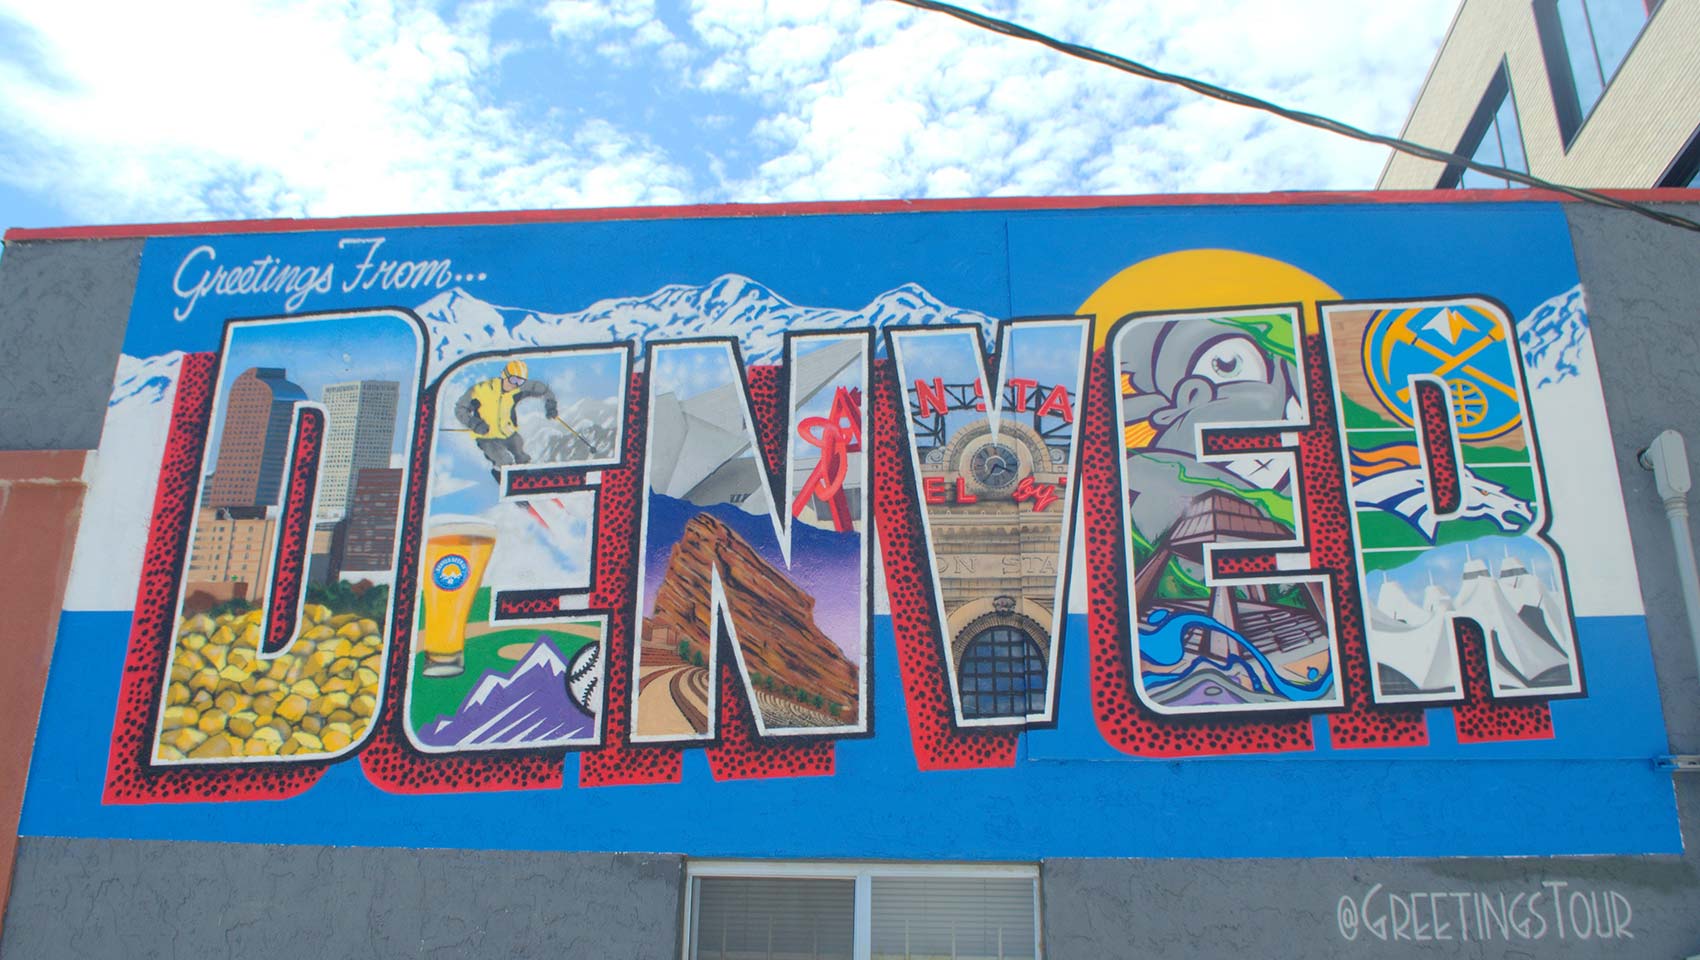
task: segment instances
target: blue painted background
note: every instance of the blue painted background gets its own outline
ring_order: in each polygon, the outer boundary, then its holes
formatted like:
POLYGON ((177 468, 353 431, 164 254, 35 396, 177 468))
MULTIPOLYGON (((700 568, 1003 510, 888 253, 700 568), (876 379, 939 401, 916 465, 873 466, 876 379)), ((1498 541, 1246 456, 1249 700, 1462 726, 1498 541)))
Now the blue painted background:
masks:
POLYGON ((1552 705, 1558 740, 1466 748, 1446 743, 1451 725, 1441 710, 1429 713, 1436 745, 1415 750, 1333 751, 1265 757, 1149 761, 1121 757, 1101 748, 1089 711, 1085 621, 1071 617, 1063 670, 1061 722, 1055 732, 1032 733, 1012 769, 920 773, 911 750, 889 618, 876 621, 873 738, 839 742, 835 777, 714 783, 701 751, 687 751, 681 784, 579 789, 576 757, 569 756, 561 790, 417 797, 385 794, 366 782, 356 759, 337 764, 305 795, 283 802, 102 806, 100 799, 128 628, 124 613, 66 613, 62 622, 20 829, 21 834, 315 844, 678 852, 697 856, 994 859, 1088 856, 1206 857, 1531 855, 1681 852, 1671 780, 1648 760, 1665 750, 1657 700, 1646 696, 1653 677, 1641 618, 1590 618, 1581 624, 1581 651, 1590 668, 1590 697, 1552 705))

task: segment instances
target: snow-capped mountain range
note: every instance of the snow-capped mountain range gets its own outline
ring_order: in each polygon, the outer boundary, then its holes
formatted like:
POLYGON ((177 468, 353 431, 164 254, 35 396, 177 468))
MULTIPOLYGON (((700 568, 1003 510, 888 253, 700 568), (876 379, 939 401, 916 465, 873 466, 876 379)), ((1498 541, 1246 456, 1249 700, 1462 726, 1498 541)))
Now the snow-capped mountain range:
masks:
POLYGON ((430 333, 429 371, 435 376, 456 360, 474 352, 524 347, 728 336, 740 339, 746 363, 771 364, 782 361, 784 331, 869 326, 877 330, 900 325, 977 324, 990 342, 995 320, 987 315, 944 305, 916 283, 907 283, 882 294, 863 307, 854 310, 796 305, 758 282, 737 274, 724 274, 704 286, 668 285, 646 296, 604 299, 579 312, 556 314, 490 304, 454 287, 417 308, 430 333))

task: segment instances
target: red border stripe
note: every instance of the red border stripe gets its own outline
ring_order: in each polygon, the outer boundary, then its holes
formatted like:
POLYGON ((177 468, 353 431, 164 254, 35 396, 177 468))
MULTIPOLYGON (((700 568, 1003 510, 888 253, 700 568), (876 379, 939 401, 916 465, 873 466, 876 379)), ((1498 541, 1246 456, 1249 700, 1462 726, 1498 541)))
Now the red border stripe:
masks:
MULTIPOLYGON (((1134 207, 1472 203, 1489 202, 1582 202, 1563 194, 1533 189, 1496 190, 1355 191, 1198 194, 837 201, 760 204, 694 205, 359 216, 319 219, 272 219, 7 229, 3 237, 6 242, 41 240, 103 239, 448 226, 474 226, 633 220, 761 217, 920 212, 1080 210, 1134 207)), ((1700 190, 1689 187, 1600 191, 1618 200, 1645 203, 1700 202, 1700 190)))

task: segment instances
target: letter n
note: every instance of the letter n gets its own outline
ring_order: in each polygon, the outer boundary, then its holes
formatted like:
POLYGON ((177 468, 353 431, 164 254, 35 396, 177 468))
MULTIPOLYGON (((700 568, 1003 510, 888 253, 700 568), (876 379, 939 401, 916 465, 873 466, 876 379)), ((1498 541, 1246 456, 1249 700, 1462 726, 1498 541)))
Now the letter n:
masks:
POLYGON ((718 339, 651 345, 647 355, 648 399, 642 499, 644 517, 639 558, 631 738, 634 744, 710 744, 710 764, 720 778, 770 775, 727 744, 792 751, 788 774, 831 772, 831 747, 815 738, 860 735, 868 730, 870 581, 866 395, 870 376, 871 334, 860 332, 788 335, 785 368, 754 368, 747 386, 736 342, 718 339))

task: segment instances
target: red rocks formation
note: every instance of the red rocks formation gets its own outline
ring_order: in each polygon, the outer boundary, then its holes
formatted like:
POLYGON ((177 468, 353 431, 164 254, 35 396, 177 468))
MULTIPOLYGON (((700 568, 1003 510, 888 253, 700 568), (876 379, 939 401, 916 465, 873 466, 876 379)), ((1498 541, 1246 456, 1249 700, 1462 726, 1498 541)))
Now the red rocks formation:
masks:
MULTIPOLYGON (((739 534, 713 516, 700 514, 689 521, 673 550, 656 597, 653 615, 644 620, 645 663, 678 662, 681 640, 687 645, 686 659, 707 661, 711 622, 710 571, 718 564, 730 619, 741 643, 745 663, 759 689, 819 714, 819 726, 856 722, 859 687, 858 669, 818 627, 813 616, 815 601, 754 550, 739 534)), ((763 714, 771 726, 777 719, 768 712, 763 714)), ((778 722, 783 726, 796 726, 795 720, 778 722)))

